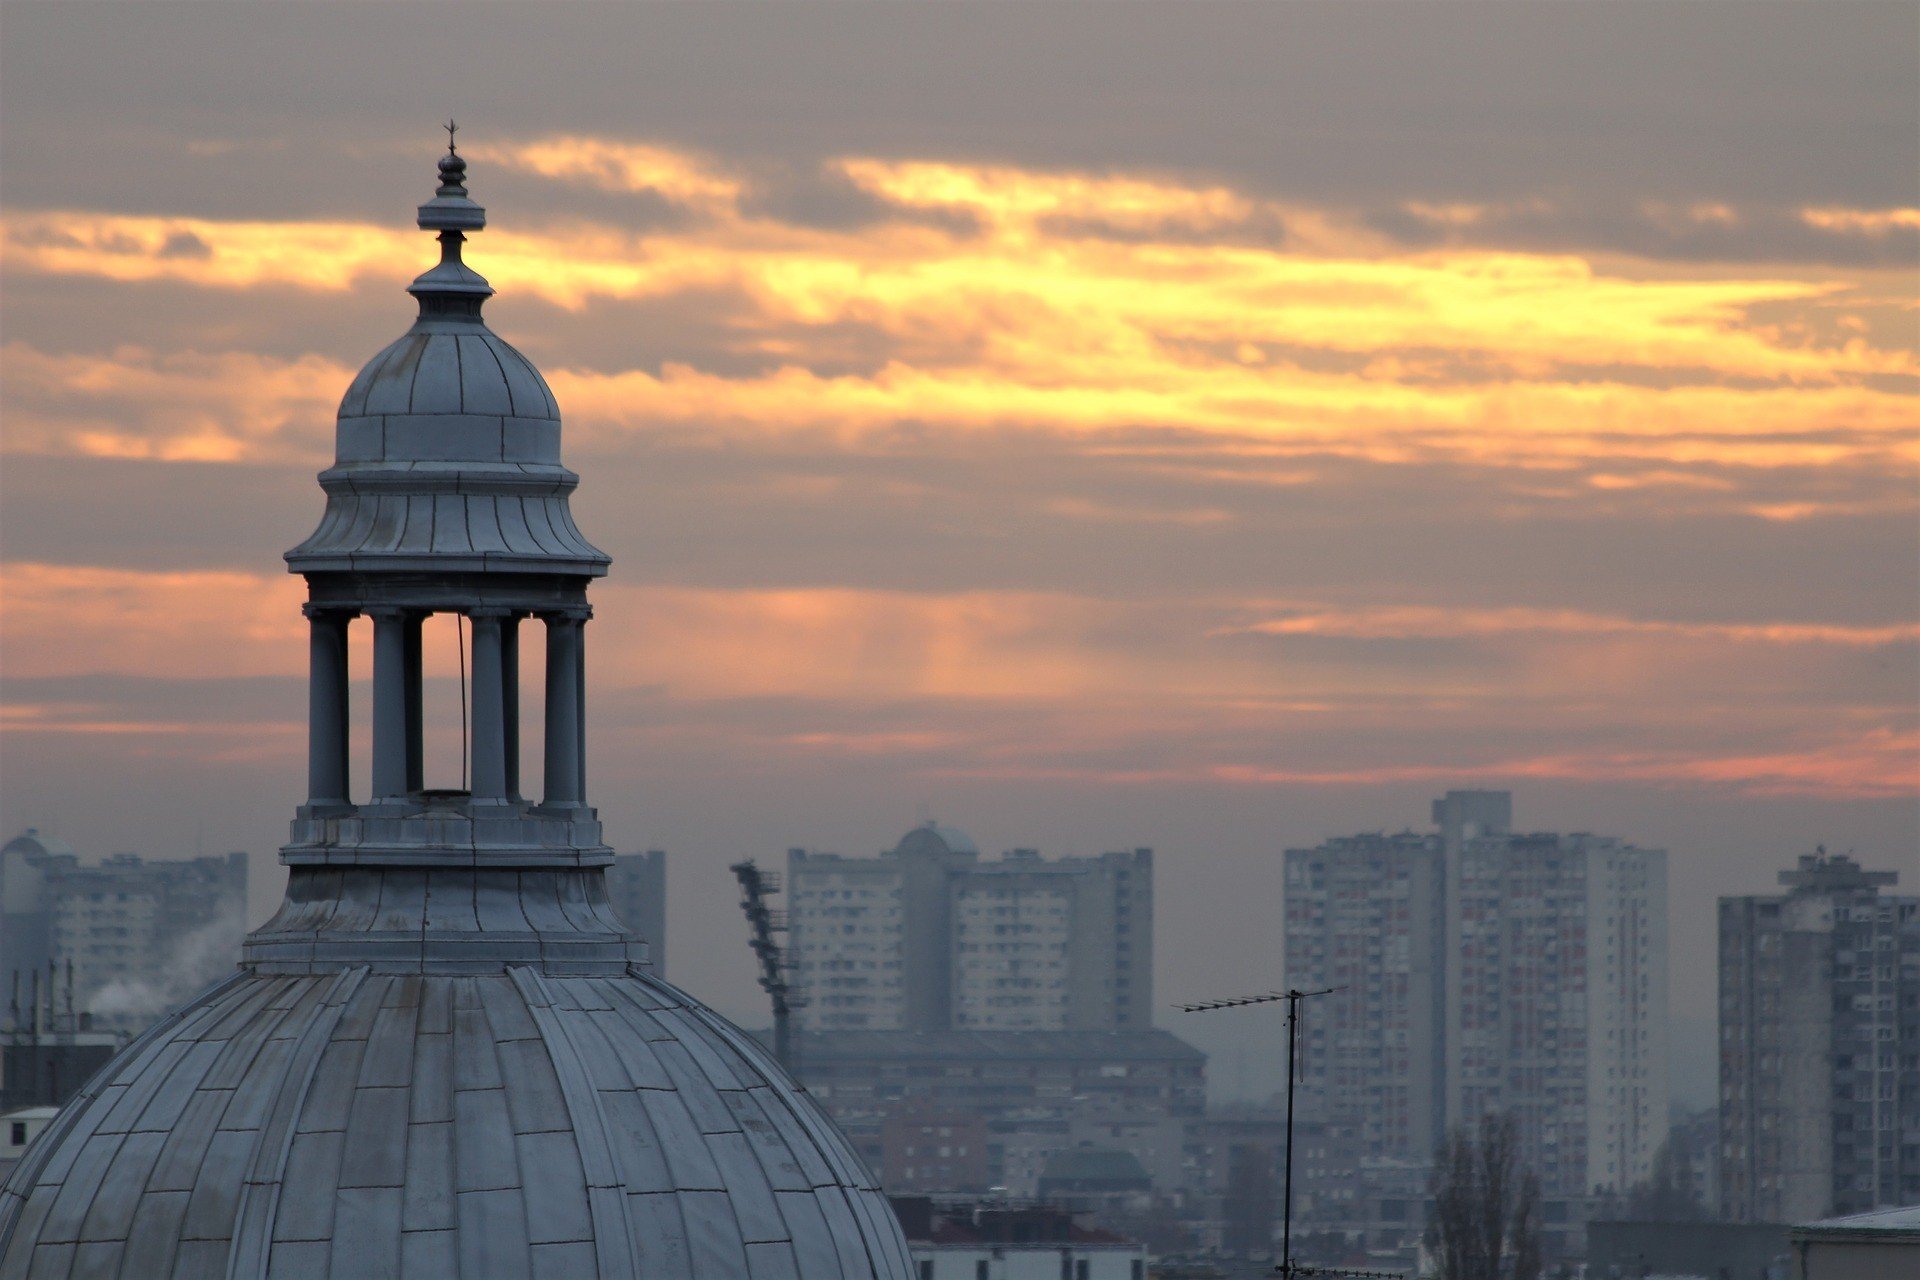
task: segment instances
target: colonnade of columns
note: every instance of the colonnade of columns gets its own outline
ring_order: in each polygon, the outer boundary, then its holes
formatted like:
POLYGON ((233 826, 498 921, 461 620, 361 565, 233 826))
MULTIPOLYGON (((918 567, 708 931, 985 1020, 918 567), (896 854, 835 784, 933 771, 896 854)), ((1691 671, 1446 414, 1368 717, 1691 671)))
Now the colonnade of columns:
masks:
MULTIPOLYGON (((363 610, 373 620, 372 800, 398 799, 423 789, 422 626, 428 611, 394 606, 370 606, 363 610)), ((494 606, 459 610, 472 625, 470 773, 473 800, 500 803, 520 800, 519 623, 527 613, 494 606)), ((310 624, 309 805, 342 806, 351 804, 348 777, 348 624, 360 609, 309 604, 304 608, 310 624)), ((584 624, 590 614, 582 607, 538 613, 546 628, 544 805, 562 807, 584 804, 584 624)))

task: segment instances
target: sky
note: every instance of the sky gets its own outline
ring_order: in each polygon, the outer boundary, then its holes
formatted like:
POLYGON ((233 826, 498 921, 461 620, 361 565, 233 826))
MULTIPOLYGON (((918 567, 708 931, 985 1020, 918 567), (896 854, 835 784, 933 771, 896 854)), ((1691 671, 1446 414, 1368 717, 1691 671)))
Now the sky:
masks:
MULTIPOLYGON (((1426 826, 1428 801, 1450 787, 1512 788, 1522 828, 1599 831, 1670 852, 1677 1095, 1712 1098, 1714 895, 1770 890, 1777 870, 1821 842, 1920 883, 1920 610, 1916 610, 1916 11, 1911 4, 568 5, 8 3, 0 52, 0 827, 54 829, 87 854, 250 850, 261 917, 282 883, 272 858, 304 783, 304 621, 280 556, 317 522, 335 405, 357 368, 411 322, 404 284, 436 255, 413 223, 452 115, 489 225, 466 255, 495 285, 490 324, 542 367, 562 407, 579 525, 615 559, 589 634, 589 787, 616 848, 670 850, 670 974, 738 1019, 764 1022, 726 864, 799 846, 872 854, 927 817, 968 830, 987 851, 1157 849, 1157 992, 1166 1025, 1211 1050, 1222 1094, 1272 1085, 1272 1024, 1181 1019, 1172 1001, 1266 990, 1280 980, 1280 855, 1336 834, 1426 826)), ((458 781, 455 636, 444 618, 429 631, 430 783, 458 781)))

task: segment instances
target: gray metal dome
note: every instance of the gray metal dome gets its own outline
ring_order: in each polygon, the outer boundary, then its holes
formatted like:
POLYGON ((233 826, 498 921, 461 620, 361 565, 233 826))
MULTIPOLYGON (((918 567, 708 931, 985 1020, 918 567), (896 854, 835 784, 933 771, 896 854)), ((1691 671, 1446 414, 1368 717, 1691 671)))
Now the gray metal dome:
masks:
POLYGON ((310 668, 308 790, 280 856, 290 872, 282 909, 247 939, 240 969, 117 1055, 39 1136, 0 1193, 0 1280, 109 1275, 138 1280, 418 1277, 626 1277, 671 1280, 907 1280, 913 1270, 899 1224, 868 1170, 823 1112, 745 1033, 644 969, 647 948, 613 917, 603 879, 612 855, 586 794, 585 588, 608 564, 573 528, 566 500, 578 479, 559 465, 557 411, 536 371, 478 321, 487 284, 458 260, 461 234, 485 223, 463 188, 464 162, 450 151, 420 225, 440 232, 443 262, 414 282, 421 320, 368 366, 342 403, 339 462, 320 477, 329 505, 318 531, 287 558, 307 578, 310 668), (471 782, 454 791, 424 786, 421 623, 434 611, 461 614, 468 644, 471 782), (362 614, 373 623, 372 759, 366 799, 356 800, 349 768, 349 621, 362 614), (542 796, 521 775, 519 627, 530 618, 546 629, 542 796))
POLYGON ((147 1280, 252 1276, 626 1277, 732 1280, 910 1275, 910 1261, 898 1223, 856 1153, 752 1040, 688 996, 651 977, 562 977, 519 966, 488 976, 439 977, 374 973, 359 966, 324 975, 230 978, 122 1053, 62 1112, 0 1193, 0 1276, 124 1276, 147 1280))

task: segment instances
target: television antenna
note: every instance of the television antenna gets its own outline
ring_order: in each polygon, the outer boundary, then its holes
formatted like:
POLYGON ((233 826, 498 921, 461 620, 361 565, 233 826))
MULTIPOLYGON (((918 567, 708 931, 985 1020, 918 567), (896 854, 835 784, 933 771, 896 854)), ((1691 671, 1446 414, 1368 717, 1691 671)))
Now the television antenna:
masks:
POLYGON ((788 978, 791 962, 788 952, 772 935, 788 930, 786 915, 767 906, 767 898, 780 892, 781 884, 778 874, 761 870, 750 858, 730 867, 742 891, 741 905, 751 932, 749 944, 758 959, 761 971, 758 984, 770 997, 774 1022, 774 1057, 789 1074, 798 1075, 791 1030, 791 1011, 804 1003, 788 978))
POLYGON ((1287 1003, 1287 1085, 1282 1259, 1275 1273, 1290 1280, 1294 1277, 1339 1277, 1343 1280, 1400 1280, 1399 1273, 1319 1267, 1295 1263, 1291 1256, 1292 1179, 1295 1085, 1299 1075, 1298 1030, 1302 1000, 1334 993, 1340 987, 1307 991, 1291 988, 1283 992, 1275 991, 1260 995, 1183 1004, 1176 1006, 1183 1013, 1202 1013, 1282 1002, 1287 1003))

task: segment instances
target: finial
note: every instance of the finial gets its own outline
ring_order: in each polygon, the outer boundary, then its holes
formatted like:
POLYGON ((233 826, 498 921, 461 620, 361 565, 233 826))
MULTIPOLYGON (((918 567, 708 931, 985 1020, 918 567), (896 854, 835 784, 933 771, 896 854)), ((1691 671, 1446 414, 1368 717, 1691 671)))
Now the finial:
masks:
POLYGON ((493 292, 484 279, 461 262, 461 246, 467 233, 481 230, 486 226, 485 210, 470 199, 465 185, 466 161, 455 149, 457 122, 451 118, 442 126, 448 133, 448 150, 437 162, 439 184, 433 198, 418 208, 417 224, 421 229, 438 232, 442 251, 442 262, 416 279, 408 290, 422 300, 422 314, 479 316, 479 303, 493 292))

